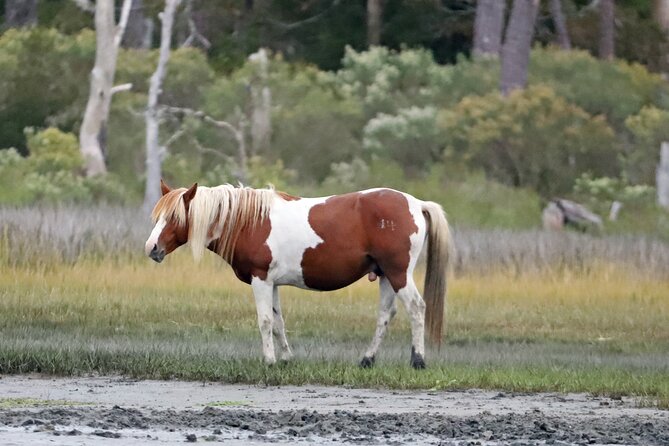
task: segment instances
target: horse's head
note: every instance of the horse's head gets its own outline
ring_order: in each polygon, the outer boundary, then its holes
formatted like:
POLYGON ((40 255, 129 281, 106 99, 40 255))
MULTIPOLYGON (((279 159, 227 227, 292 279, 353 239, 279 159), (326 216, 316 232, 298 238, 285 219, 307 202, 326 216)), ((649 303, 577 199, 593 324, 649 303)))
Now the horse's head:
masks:
POLYGON ((154 227, 145 245, 145 253, 155 261, 159 263, 170 253, 180 246, 188 242, 189 226, 188 217, 189 205, 197 192, 197 183, 193 184, 189 189, 183 188, 171 190, 161 179, 161 186, 162 196, 155 206, 151 215, 154 227))

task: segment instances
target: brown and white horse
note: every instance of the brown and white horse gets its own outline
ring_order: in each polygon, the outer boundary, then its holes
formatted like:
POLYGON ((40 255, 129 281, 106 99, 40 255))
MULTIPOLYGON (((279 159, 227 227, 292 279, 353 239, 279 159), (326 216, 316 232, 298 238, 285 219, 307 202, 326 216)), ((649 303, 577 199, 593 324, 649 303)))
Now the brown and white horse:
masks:
POLYGON ((255 189, 228 185, 171 189, 161 181, 162 196, 152 212, 154 227, 145 245, 146 254, 158 263, 178 247, 188 242, 196 259, 200 258, 206 248, 218 254, 230 264, 238 278, 252 286, 255 300, 265 362, 276 362, 272 332, 278 337, 281 360, 287 360, 293 356, 286 338, 277 286, 290 285, 312 290, 332 290, 344 287, 367 275, 371 281, 380 278, 380 304, 375 336, 361 362, 363 368, 373 365, 376 352, 396 311, 396 297, 402 301, 410 317, 412 337, 411 366, 424 369, 424 331, 426 323, 431 340, 441 342, 448 257, 452 246, 448 222, 440 205, 419 200, 409 194, 383 188, 319 198, 300 198, 270 189, 255 189), (413 271, 426 240, 428 244, 424 302, 414 282, 413 271))

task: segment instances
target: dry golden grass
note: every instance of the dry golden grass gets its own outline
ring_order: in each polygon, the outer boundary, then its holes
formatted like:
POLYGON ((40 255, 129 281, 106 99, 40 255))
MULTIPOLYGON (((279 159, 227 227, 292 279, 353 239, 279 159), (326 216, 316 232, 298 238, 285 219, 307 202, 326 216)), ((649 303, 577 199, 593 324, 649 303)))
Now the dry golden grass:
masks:
MULTIPOLYGON (((255 309, 250 287, 240 282, 221 260, 209 255, 199 264, 194 263, 187 251, 173 253, 161 266, 144 259, 127 263, 83 262, 72 265, 54 265, 47 269, 13 268, 0 276, 0 318, 6 324, 55 325, 94 332, 98 330, 140 331, 168 325, 197 327, 219 331, 255 330, 255 309)), ((587 275, 571 270, 511 275, 500 272, 483 276, 465 275, 450 279, 447 319, 447 335, 449 339, 476 338, 594 342, 622 344, 669 344, 669 281, 627 273, 612 266, 591 268, 587 275)), ((281 293, 288 329, 295 335, 354 336, 367 337, 375 323, 378 296, 377 285, 364 279, 350 287, 330 293, 317 293, 284 287, 281 293)), ((407 331, 408 326, 400 309, 400 322, 394 324, 393 330, 407 331)))

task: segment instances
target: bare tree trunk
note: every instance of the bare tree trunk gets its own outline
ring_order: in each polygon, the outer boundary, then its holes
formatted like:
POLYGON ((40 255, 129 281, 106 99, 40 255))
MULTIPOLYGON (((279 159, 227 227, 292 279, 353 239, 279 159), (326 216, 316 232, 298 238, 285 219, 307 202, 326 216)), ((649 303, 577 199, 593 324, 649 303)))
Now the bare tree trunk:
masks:
POLYGON ((599 57, 604 60, 612 60, 615 56, 615 48, 614 44, 615 34, 615 7, 614 0, 599 0, 600 26, 599 57))
POLYGON ((658 204, 668 210, 669 210, 669 142, 663 142, 661 146, 660 159, 656 174, 656 187, 658 204))
POLYGON ((252 104, 251 121, 251 149, 253 155, 269 150, 271 135, 271 92, 268 86, 268 66, 269 62, 266 49, 261 49, 249 57, 249 60, 256 64, 256 72, 251 82, 251 100, 252 104))
POLYGON ((525 87, 527 82, 527 74, 532 41, 534 34, 534 27, 539 7, 539 0, 514 0, 510 18, 505 37, 505 41, 502 50, 501 72, 500 79, 500 89, 503 95, 508 95, 512 90, 525 87))
POLYGON ((125 32, 122 43, 125 48, 141 48, 146 49, 150 48, 151 39, 147 39, 147 31, 151 28, 152 30, 152 20, 145 17, 143 0, 131 0, 132 4, 128 20, 126 32, 125 32))
POLYGON ((37 18, 38 0, 5 0, 5 28, 13 28, 28 27, 37 25, 37 18))
POLYGON ((506 0, 477 0, 476 13, 474 27, 474 39, 472 52, 474 57, 499 57, 502 45, 502 37, 504 25, 504 20, 506 4, 506 0))
POLYGON ((382 15, 383 8, 382 1, 384 0, 367 0, 367 42, 369 47, 379 45, 381 41, 382 15))
POLYGON ((146 127, 146 183, 143 209, 148 215, 161 195, 160 187, 161 171, 161 165, 165 150, 160 146, 159 139, 160 113, 158 106, 158 101, 163 81, 165 77, 171 49, 172 32, 175 14, 181 0, 165 0, 165 10, 159 15, 162 23, 160 52, 157 67, 150 80, 147 109, 145 113, 146 127))
POLYGON ((107 173, 105 161, 107 130, 107 123, 111 101, 118 49, 127 21, 131 0, 124 0, 121 17, 117 27, 114 17, 114 0, 98 0, 95 9, 96 47, 96 55, 94 68, 91 72, 89 96, 79 135, 80 149, 85 162, 86 176, 93 176, 107 173))
POLYGON ((669 0, 654 0, 653 14, 656 21, 662 30, 666 32, 669 31, 669 0))
POLYGON ((567 27, 566 19, 563 12, 561 0, 550 0, 550 10, 557 35, 557 43, 562 49, 569 50, 571 49, 571 43, 567 27))

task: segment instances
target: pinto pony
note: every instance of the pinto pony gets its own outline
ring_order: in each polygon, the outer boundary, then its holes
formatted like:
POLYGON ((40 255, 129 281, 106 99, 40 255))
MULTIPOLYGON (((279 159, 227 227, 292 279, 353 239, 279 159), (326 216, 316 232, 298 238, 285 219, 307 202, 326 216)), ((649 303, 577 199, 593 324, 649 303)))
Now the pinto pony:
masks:
POLYGON ((265 361, 270 364, 276 361, 272 332, 277 336, 281 360, 288 360, 293 356, 286 338, 277 286, 290 285, 312 290, 334 290, 347 286, 368 274, 370 282, 380 278, 380 305, 375 335, 360 364, 364 367, 372 367, 377 350, 396 311, 396 297, 401 300, 410 316, 412 337, 411 366, 424 369, 424 337, 425 323, 431 340, 440 345, 442 334, 447 266, 452 244, 448 222, 440 205, 419 200, 409 194, 383 188, 319 198, 299 198, 271 189, 256 189, 226 185, 211 188, 194 185, 189 188, 171 189, 161 180, 162 196, 151 213, 154 227, 145 245, 146 254, 157 262, 188 241, 197 260, 207 248, 216 253, 229 263, 239 279, 251 285, 255 299, 265 361), (414 282, 413 272, 422 248, 428 242, 424 302, 414 282))

